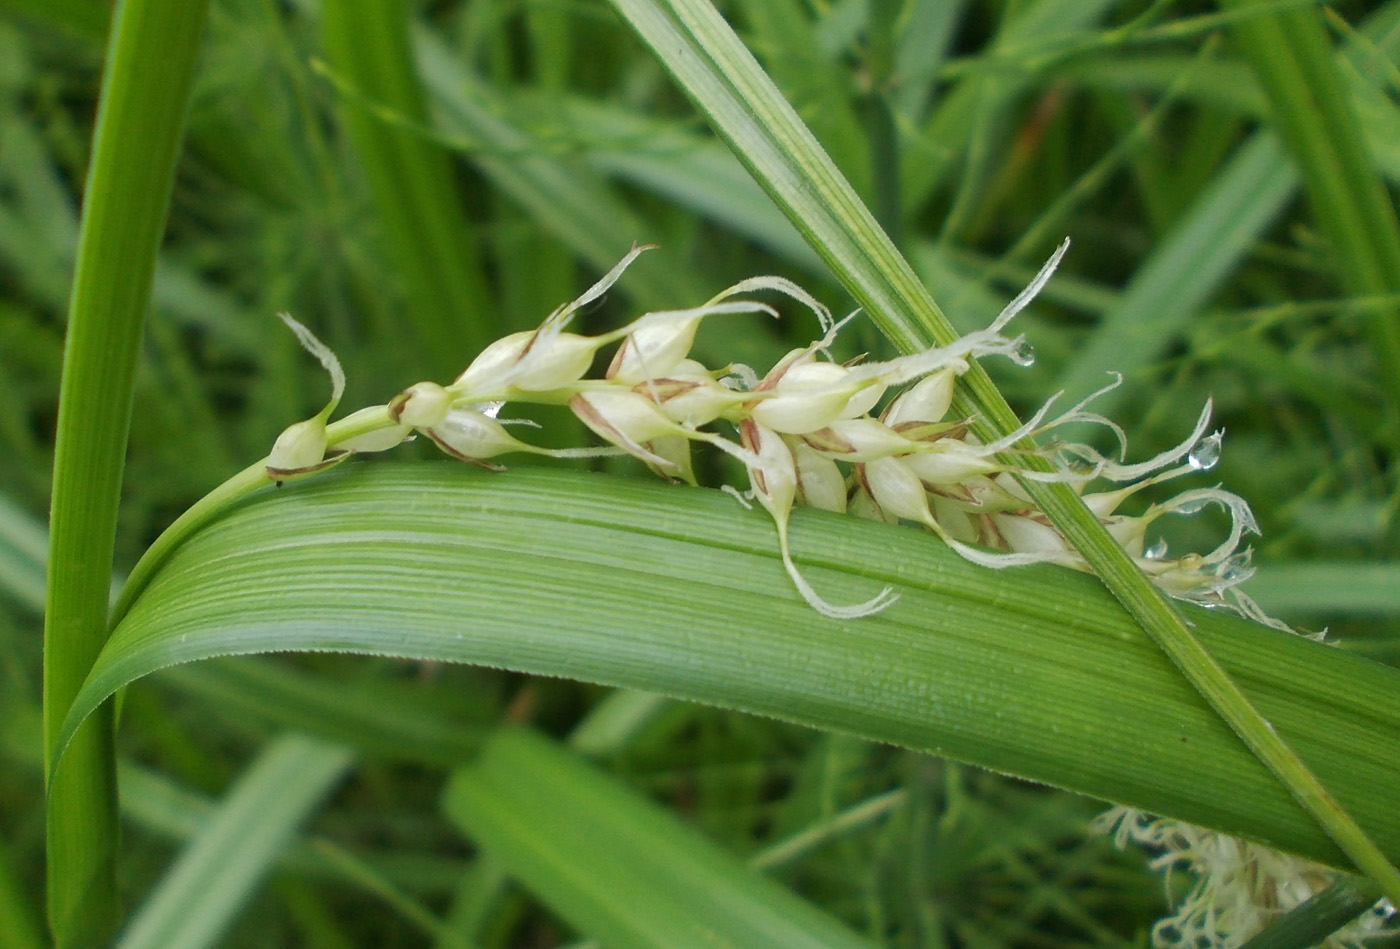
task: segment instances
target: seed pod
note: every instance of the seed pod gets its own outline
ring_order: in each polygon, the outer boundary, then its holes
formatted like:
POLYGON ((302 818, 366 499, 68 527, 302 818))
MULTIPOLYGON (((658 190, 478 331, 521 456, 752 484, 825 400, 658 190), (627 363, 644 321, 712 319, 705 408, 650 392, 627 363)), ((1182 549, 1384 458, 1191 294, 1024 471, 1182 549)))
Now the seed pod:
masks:
POLYGON ((664 466, 648 463, 653 471, 662 477, 672 481, 680 481, 692 485, 696 484, 690 440, 680 435, 669 435, 654 439, 646 444, 650 452, 668 463, 664 466))
POLYGON ((882 523, 898 523, 898 518, 885 512, 873 499, 862 482, 857 478, 856 488, 852 493, 847 508, 847 513, 853 516, 882 523))
POLYGON ((1000 468, 994 461, 958 450, 959 443, 940 444, 939 449, 913 453, 900 457, 924 484, 933 487, 957 484, 971 478, 995 472, 1000 468))
POLYGON ((650 314, 637 322, 637 326, 621 343, 606 373, 608 379, 624 385, 634 385, 647 380, 669 375, 688 355, 701 319, 709 312, 705 307, 697 310, 650 314))
POLYGON ((885 424, 894 427, 905 422, 937 422, 942 420, 947 413, 951 404, 956 376, 954 368, 946 368, 927 376, 896 397, 889 405, 882 417, 885 424))
POLYGON ((598 436, 672 476, 679 474, 679 464, 648 449, 646 445, 653 440, 673 435, 685 435, 686 431, 667 417, 653 401, 629 389, 601 388, 580 392, 569 401, 569 406, 576 416, 598 436))
POLYGON ((346 452, 326 457, 327 444, 326 423, 320 415, 291 425, 280 434, 269 453, 266 468, 268 476, 274 480, 279 481, 324 470, 344 459, 346 452))
POLYGON ((847 493, 846 480, 835 461, 809 447, 799 439, 790 437, 784 439, 794 458, 799 500, 806 506, 841 513, 845 512, 847 505, 847 493))
POLYGON ((667 417, 680 424, 697 428, 713 421, 738 406, 747 398, 749 394, 729 389, 717 382, 703 365, 693 360, 683 359, 665 377, 643 380, 632 387, 634 391, 656 403, 667 417))
POLYGON ((1012 552, 1047 555, 1046 560, 1057 559, 1062 555, 1068 559, 1077 559, 1078 555, 1073 552, 1064 538, 1054 527, 1035 517, 1018 514, 996 514, 990 517, 1007 549, 1012 552))
POLYGON ((1150 520, 1143 517, 1132 517, 1119 515, 1104 518, 1103 523, 1110 534, 1127 553, 1136 559, 1143 557, 1145 552, 1145 536, 1150 520))
POLYGON ((452 396, 444 387, 432 382, 420 382, 402 391, 388 404, 388 414, 395 421, 408 426, 424 429, 436 427, 446 419, 452 406, 452 396))
POLYGON ((833 363, 815 360, 809 351, 798 358, 779 365, 759 387, 759 391, 769 391, 776 393, 754 404, 750 414, 761 424, 783 434, 802 434, 822 428, 835 421, 863 416, 879 399, 884 386, 852 379, 849 368, 833 363))
POLYGON ((512 437, 500 422, 468 408, 455 408, 446 414, 442 422, 424 431, 443 451, 461 460, 489 468, 499 467, 488 464, 483 460, 514 451, 531 451, 533 447, 512 437))
POLYGON ((740 425, 742 446, 757 455, 757 464, 749 466, 748 473, 755 496, 766 509, 785 526, 789 512, 796 498, 797 486, 796 465, 791 452, 779 434, 749 418, 740 425))
POLYGON ((975 543, 979 534, 975 518, 955 502, 935 493, 930 494, 931 509, 935 519, 949 538, 964 543, 975 543))
POLYGON ((875 458, 857 467, 859 478, 874 501, 888 514, 900 519, 917 521, 928 526, 934 526, 926 491, 919 479, 904 463, 903 459, 891 457, 875 458))
POLYGON ((788 525, 797 490, 796 466, 792 453, 780 435, 750 419, 746 419, 739 425, 742 445, 752 457, 747 467, 754 497, 767 509, 774 521, 778 534, 780 552, 785 570, 807 603, 823 615, 838 619, 852 619, 870 615, 884 609, 898 599, 891 587, 885 587, 879 594, 863 603, 844 607, 831 604, 818 595, 795 565, 791 555, 788 532, 788 525))
POLYGON ((864 462, 884 457, 902 455, 919 450, 919 443, 905 438, 874 418, 837 419, 825 427, 803 435, 803 440, 814 449, 839 460, 851 462, 864 462))
POLYGON ((410 438, 413 430, 409 425, 396 425, 368 432, 336 443, 334 448, 354 453, 370 453, 384 451, 397 446, 410 438))
POLYGON ((280 434, 269 453, 266 468, 268 476, 277 481, 322 470, 336 464, 349 455, 344 451, 327 458, 327 422, 343 394, 345 386, 345 377, 338 357, 306 327, 286 313, 279 313, 279 317, 293 332, 301 346, 318 360, 331 378, 332 388, 331 397, 323 409, 312 418, 291 425, 280 434))
POLYGON ((452 390, 467 394, 472 401, 482 401, 505 393, 512 388, 524 391, 544 391, 567 387, 577 382, 587 372, 600 343, 590 338, 543 327, 537 330, 512 334, 488 346, 453 383, 452 390))

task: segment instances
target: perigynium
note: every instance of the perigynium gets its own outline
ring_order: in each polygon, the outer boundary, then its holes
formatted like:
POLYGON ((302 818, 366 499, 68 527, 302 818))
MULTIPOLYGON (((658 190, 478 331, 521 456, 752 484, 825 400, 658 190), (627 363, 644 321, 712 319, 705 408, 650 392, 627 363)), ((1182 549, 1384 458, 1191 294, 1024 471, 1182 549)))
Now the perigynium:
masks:
MULTIPOLYGON (((889 586, 857 605, 834 605, 812 588, 791 559, 788 524, 797 504, 881 521, 920 523, 973 563, 995 569, 1046 562, 1086 571, 1089 566, 1021 487, 1020 478, 1069 484, 1145 574, 1170 596, 1239 613, 1285 631, 1238 588, 1253 572, 1244 539, 1259 529, 1246 501, 1217 485, 1188 489, 1135 515, 1119 511, 1127 500, 1147 487, 1213 468, 1219 460, 1223 431, 1210 432, 1211 403, 1207 401, 1189 435, 1174 447, 1141 462, 1127 463, 1127 437, 1118 425, 1091 410, 1092 399, 1122 383, 1120 378, 1052 419, 1053 397, 1016 431, 987 444, 976 439, 966 418, 949 418, 955 384, 974 359, 997 356, 1030 364, 1027 341, 1004 330, 1047 283, 1068 247, 1067 240, 991 325, 947 345, 883 361, 836 362, 829 351, 845 322, 789 280, 770 276, 746 279, 694 308, 649 313, 616 330, 593 337, 567 332, 575 313, 607 291, 646 247, 636 247, 579 298, 558 308, 535 330, 512 334, 488 346, 450 384, 414 383, 384 405, 361 409, 356 434, 331 443, 326 426, 345 385, 336 356, 297 321, 282 317, 332 377, 332 397, 321 413, 291 426, 278 438, 266 462, 267 477, 278 482, 323 470, 355 453, 383 451, 421 432, 451 457, 496 470, 495 457, 514 452, 566 457, 630 454, 667 480, 695 484, 691 443, 704 442, 735 458, 748 472, 747 490, 723 486, 743 503, 757 502, 773 517, 781 560, 795 588, 814 610, 833 619, 854 620, 889 608, 899 597, 889 586), (712 316, 779 315, 771 305, 743 296, 758 291, 777 292, 816 314, 823 336, 788 353, 762 375, 745 365, 709 368, 690 356, 698 326, 712 316), (511 434, 502 406, 517 402, 565 405, 606 445, 563 449, 541 448, 511 434), (1213 504, 1230 515, 1231 530, 1211 551, 1171 553, 1162 539, 1148 540, 1149 528, 1164 515, 1189 516, 1213 504), (1113 456, 1054 435, 1072 422, 1106 426, 1119 445, 1113 456), (617 347, 602 377, 588 376, 600 349, 617 347), (1023 463, 1030 455, 1052 462, 1051 473, 1023 463), (1019 447, 1037 437, 1044 447, 1019 447)), ((1332 883, 1332 874, 1323 866, 1201 828, 1117 806, 1098 818, 1095 829, 1154 850, 1153 866, 1167 873, 1184 869, 1197 877, 1185 898, 1152 931, 1154 946, 1231 947, 1332 883)), ((1350 946, 1389 930, 1394 909, 1384 902, 1334 937, 1335 945, 1350 946)))

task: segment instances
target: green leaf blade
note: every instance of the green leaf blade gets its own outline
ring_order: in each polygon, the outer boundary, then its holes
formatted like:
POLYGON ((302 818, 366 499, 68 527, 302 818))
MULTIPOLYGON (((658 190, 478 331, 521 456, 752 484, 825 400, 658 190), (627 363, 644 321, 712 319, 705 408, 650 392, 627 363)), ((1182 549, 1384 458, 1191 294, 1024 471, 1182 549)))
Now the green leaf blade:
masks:
MULTIPOLYGON (((793 521, 795 553, 814 585, 832 597, 855 599, 891 582, 902 600, 883 614, 853 622, 830 621, 812 612, 787 583, 767 515, 740 511, 718 492, 559 472, 519 470, 498 477, 440 464, 362 466, 254 499, 193 538, 170 558, 117 630, 74 710, 69 728, 114 689, 165 666, 213 656, 271 651, 332 650, 470 663, 652 691, 915 748, 1217 828, 1332 863, 1343 859, 1334 846, 1091 577, 1054 568, 989 571, 964 562, 930 535, 910 529, 800 511, 793 521)), ((1216 612, 1191 609, 1197 632, 1273 724, 1328 781, 1389 854, 1400 853, 1400 832, 1394 825, 1393 761, 1400 760, 1400 671, 1216 612)))

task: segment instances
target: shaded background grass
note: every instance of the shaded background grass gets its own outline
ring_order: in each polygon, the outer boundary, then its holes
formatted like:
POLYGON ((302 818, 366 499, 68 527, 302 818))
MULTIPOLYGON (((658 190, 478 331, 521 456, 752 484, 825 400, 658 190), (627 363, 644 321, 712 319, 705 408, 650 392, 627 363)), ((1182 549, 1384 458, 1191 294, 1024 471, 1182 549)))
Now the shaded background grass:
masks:
MULTIPOLYGON (((750 45, 964 330, 985 324, 1065 233, 1076 242, 1064 269, 1023 324, 1039 354, 1035 368, 997 376, 1023 411, 1063 386, 1083 395, 1119 368, 1127 382, 1108 399, 1141 458, 1181 437, 1208 392, 1229 435, 1218 477, 1252 502, 1263 526, 1255 593, 1287 620, 1330 629, 1348 647, 1394 662, 1398 592, 1393 387, 1375 365, 1368 326, 1397 316, 1394 296, 1349 296, 1251 73, 1210 5, 1105 2, 808 4, 755 0, 725 6, 750 45)), ((350 379, 347 406, 383 401, 407 383, 457 372, 487 338, 538 323, 638 241, 659 242, 585 323, 609 328, 641 309, 688 305, 751 273, 786 273, 840 312, 847 300, 607 6, 584 2, 420 4, 407 19, 394 5, 220 1, 211 16, 153 304, 129 453, 116 563, 126 567, 175 515, 323 403, 325 381, 271 314, 289 310, 337 349, 350 379)), ((438 814, 436 800, 460 728, 511 719, 566 734, 601 697, 596 689, 482 671, 322 658, 178 670, 131 691, 123 723, 126 898, 137 906, 184 836, 262 746, 290 725, 352 742, 365 757, 312 830, 367 871, 358 877, 311 845, 300 862, 289 856, 226 941, 231 945, 419 945, 429 941, 415 905, 449 917, 453 932, 482 945, 553 945, 569 930, 484 866, 438 814), (371 707, 381 730, 344 722, 371 707)), ((761 848, 894 787, 905 795, 883 818, 780 868, 779 877, 853 925, 898 945, 1084 944, 1139 938, 1159 909, 1158 883, 1081 832, 1096 805, 937 761, 705 709, 677 706, 651 717, 607 756, 618 772, 742 854, 761 848)), ((65 306, 107 15, 103 3, 9 3, 0 24, 0 638, 3 667, 0 856, 6 903, 33 928, 43 839, 38 727, 42 537, 65 306)), ((1341 4, 1333 24, 1373 165, 1393 183, 1400 170, 1393 47, 1400 4, 1341 4)), ((699 341, 707 360, 767 363, 814 329, 798 314, 783 325, 731 320, 699 341)), ((1173 544, 1211 544, 1203 528, 1181 527, 1173 544)), ((547 437, 574 444, 579 431, 557 418, 547 437)), ((862 328, 852 350, 881 351, 877 333, 862 328)))

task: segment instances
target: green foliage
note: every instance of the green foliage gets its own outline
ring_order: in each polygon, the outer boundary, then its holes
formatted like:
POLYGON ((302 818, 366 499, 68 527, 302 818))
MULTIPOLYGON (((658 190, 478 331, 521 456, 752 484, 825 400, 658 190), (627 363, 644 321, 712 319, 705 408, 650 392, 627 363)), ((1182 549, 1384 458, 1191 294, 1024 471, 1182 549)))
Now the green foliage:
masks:
POLYGON ((354 758, 348 749, 292 734, 272 741, 199 829, 163 881, 160 888, 127 925, 116 944, 123 949, 213 945, 253 890, 261 883, 263 873, 281 855, 299 824, 344 774, 354 758))
POLYGON ((612 946, 645 948, 651 946, 697 947, 732 944, 868 949, 874 945, 755 871, 660 808, 638 799, 625 785, 615 783, 573 755, 528 732, 501 729, 492 737, 476 761, 454 773, 444 792, 443 807, 449 819, 527 887, 541 893, 568 922, 612 946))
MULTIPOLYGON (((644 310, 695 305, 746 275, 781 273, 837 310, 869 309, 850 331, 876 358, 930 336, 935 302, 959 332, 984 326, 1066 233, 1075 247, 1021 328, 1037 347, 1037 366, 994 377, 1023 418, 1061 386, 1073 400, 1121 369, 1127 381, 1100 404, 1128 429, 1135 461, 1178 441, 1208 393, 1228 434, 1218 476, 1259 514, 1257 598, 1284 620, 1330 630, 1340 649, 1294 641, 1220 614, 1189 614, 1211 652, 1393 860, 1397 723, 1396 485, 1394 187, 1400 175, 1393 66, 1400 2, 1344 8, 1352 24, 1280 4, 1225 4, 1226 13, 1131 1, 727 3, 723 12, 856 192, 771 179, 772 203, 727 146, 769 171, 801 151, 744 86, 719 139, 668 76, 687 62, 673 50, 649 50, 610 7, 585 3, 305 4, 218 0, 200 37, 203 4, 125 0, 122 35, 104 44, 106 2, 0 2, 0 596, 0 943, 39 944, 46 759, 105 637, 108 595, 170 522, 325 403, 325 380, 272 315, 290 311, 340 353, 353 408, 464 367, 485 340, 534 325, 639 242, 659 243, 584 320, 587 331, 611 329, 644 310), (848 220, 865 202, 914 269, 821 222, 848 220), (44 527, 53 474, 46 670, 41 671, 44 527), (123 54, 161 69, 123 71, 123 54)), ((715 492, 629 482, 641 469, 608 462, 609 477, 410 463, 394 464, 355 460, 321 481, 291 482, 201 526, 139 582, 84 702, 178 660, 260 651, 347 649, 408 660, 322 654, 190 662, 135 681, 122 702, 118 768, 101 711, 57 771, 50 894, 60 944, 79 945, 107 925, 202 925, 180 944, 515 946, 643 931, 650 898, 700 903, 711 888, 892 946, 1140 945, 1163 907, 1142 859, 1082 833, 1095 803, 926 755, 928 751, 1227 829, 1339 864, 1344 858, 1090 577, 1050 569, 980 572, 914 530, 816 515, 794 517, 794 551, 822 586, 860 600, 893 581, 905 597, 890 613, 846 625, 815 616, 785 585, 768 522, 715 492), (627 852, 675 867, 702 862, 707 876, 684 887, 650 874, 661 895, 587 902, 592 859, 627 852), (212 903, 179 920, 191 865, 212 903), (539 747, 506 727, 522 724, 568 741, 539 747), (569 849, 586 828, 607 850, 569 849), (637 687, 703 704, 599 688, 637 687), (545 836, 542 819, 579 817, 545 836)), ((815 335, 805 313, 780 321, 730 319, 698 339, 707 362, 764 364, 815 335)), ((980 379, 961 405, 992 425, 992 383, 980 379)), ((1172 547, 1212 546, 1210 520, 1174 533, 1172 547)), ((582 444, 580 429, 542 415, 549 444, 582 444)), ((659 4, 616 6, 672 30, 659 4)), ((1294 933, 1341 917, 1319 903, 1294 933)), ((707 459, 702 481, 734 480, 720 459, 707 459)))

